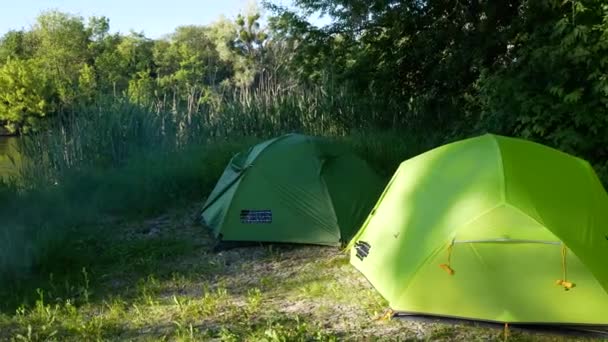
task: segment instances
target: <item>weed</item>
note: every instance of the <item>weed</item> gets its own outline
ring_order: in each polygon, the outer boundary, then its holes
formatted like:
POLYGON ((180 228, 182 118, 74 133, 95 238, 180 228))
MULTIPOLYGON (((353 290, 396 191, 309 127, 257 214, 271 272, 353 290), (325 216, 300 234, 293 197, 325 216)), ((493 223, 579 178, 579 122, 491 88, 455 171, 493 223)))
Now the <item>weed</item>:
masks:
POLYGON ((161 289, 161 285, 158 279, 154 275, 150 275, 144 279, 139 281, 138 286, 138 294, 139 302, 145 305, 150 306, 154 306, 158 304, 157 297, 161 289))
POLYGON ((27 342, 40 341, 51 341, 55 340, 55 336, 57 335, 57 330, 47 330, 48 327, 42 326, 40 330, 34 330, 33 326, 28 324, 26 330, 23 334, 19 333, 14 336, 14 340, 19 341, 27 342))
POLYGON ((246 316, 250 317, 257 312, 260 308, 262 301, 262 294, 259 288, 252 288, 247 291, 247 299, 246 297, 247 305, 245 310, 246 316))
POLYGON ((225 327, 222 327, 219 333, 219 337, 222 342, 236 342, 240 340, 238 335, 225 327))
POLYGON ((81 287, 81 292, 84 297, 84 301, 88 304, 89 303, 90 295, 90 286, 89 279, 87 271, 85 267, 83 267, 82 270, 83 277, 84 283, 83 287, 81 287))
POLYGON ((258 337, 260 341, 276 342, 299 341, 306 341, 310 340, 321 341, 337 341, 337 338, 331 334, 326 333, 322 331, 317 327, 308 325, 307 323, 301 322, 299 316, 287 322, 290 324, 269 321, 263 335, 258 337))
POLYGON ((260 280, 259 282, 261 287, 267 289, 271 288, 273 284, 273 278, 269 276, 261 276, 260 280))
POLYGON ((213 316, 219 311, 221 307, 227 305, 226 301, 228 297, 228 293, 226 289, 222 287, 219 287, 214 291, 205 290, 202 298, 200 302, 199 310, 201 314, 207 317, 213 316))
POLYGON ((196 341, 195 338, 195 332, 192 323, 185 325, 178 322, 173 322, 173 323, 176 327, 174 333, 177 340, 178 341, 196 341))

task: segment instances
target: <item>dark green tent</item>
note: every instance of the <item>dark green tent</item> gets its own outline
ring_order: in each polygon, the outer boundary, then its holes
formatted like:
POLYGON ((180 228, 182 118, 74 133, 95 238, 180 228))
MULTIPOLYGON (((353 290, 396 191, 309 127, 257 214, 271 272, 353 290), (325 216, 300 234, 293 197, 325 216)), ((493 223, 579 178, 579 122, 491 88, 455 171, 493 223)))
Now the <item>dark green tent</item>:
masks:
POLYGON ((288 134, 259 144, 233 157, 204 206, 202 216, 217 238, 222 241, 278 242, 329 245, 336 246, 350 239, 356 232, 380 194, 384 184, 369 166, 343 145, 328 139, 295 134, 288 134))

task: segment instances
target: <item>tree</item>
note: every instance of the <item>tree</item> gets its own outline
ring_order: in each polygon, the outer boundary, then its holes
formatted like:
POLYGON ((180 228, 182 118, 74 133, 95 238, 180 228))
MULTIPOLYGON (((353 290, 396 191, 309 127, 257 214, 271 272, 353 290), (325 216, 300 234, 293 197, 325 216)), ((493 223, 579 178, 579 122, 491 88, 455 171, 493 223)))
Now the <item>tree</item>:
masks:
POLYGON ((155 87, 155 81, 151 78, 149 70, 143 70, 137 72, 134 76, 129 82, 127 93, 129 98, 132 102, 140 105, 149 106, 154 103, 155 87))
POLYGON ((523 7, 522 20, 517 29, 518 33, 510 43, 512 47, 498 68, 485 70, 484 76, 479 81, 484 109, 481 125, 486 125, 497 131, 505 132, 544 142, 569 152, 582 155, 595 163, 604 163, 608 158, 608 44, 608 8, 603 1, 595 0, 581 1, 568 1, 530 2, 523 7))
POLYGON ((123 60, 123 55, 119 52, 117 48, 124 38, 118 34, 105 36, 103 40, 95 42, 95 49, 97 53, 93 55, 93 62, 97 75, 99 92, 103 94, 110 94, 114 97, 118 97, 128 86, 128 81, 130 76, 128 68, 128 62, 123 60))
POLYGON ((11 59, 0 68, 0 121, 5 123, 7 129, 11 132, 19 132, 26 133, 31 130, 37 128, 39 119, 45 116, 51 108, 52 103, 48 103, 49 93, 48 80, 44 75, 43 69, 40 64, 31 61, 27 61, 16 59, 11 59))
POLYGON ((264 43, 268 37, 268 36, 261 27, 259 21, 260 17, 261 17, 259 13, 252 13, 244 16, 240 13, 236 20, 238 35, 234 46, 244 55, 248 56, 252 60, 260 59, 259 58, 263 51, 264 43))
POLYGON ((88 19, 87 31, 88 29, 90 39, 94 42, 102 42, 108 37, 110 28, 110 21, 106 16, 99 17, 93 16, 88 19))
POLYGON ((97 88, 97 83, 95 71, 93 67, 87 64, 84 64, 81 69, 79 73, 78 84, 78 95, 81 101, 85 103, 89 103, 94 99, 96 94, 98 93, 97 88))
POLYGON ((240 86, 249 86, 254 82, 256 77, 262 70, 262 61, 264 53, 264 46, 268 36, 259 23, 260 15, 254 8, 251 12, 244 15, 239 14, 236 20, 237 30, 237 37, 232 44, 237 53, 237 57, 234 61, 235 73, 235 83, 240 86))
POLYGON ((386 124, 393 124, 396 120, 407 125, 435 125, 435 129, 447 129, 463 119, 462 113, 470 110, 467 96, 472 92, 482 66, 491 66, 505 53, 512 23, 518 16, 519 0, 492 2, 471 1, 465 2, 439 0, 429 1, 407 0, 299 0, 295 3, 303 10, 304 14, 319 13, 331 16, 334 21, 329 26, 319 29, 312 26, 303 17, 284 9, 274 8, 280 19, 276 21, 285 36, 301 40, 300 48, 296 51, 300 74, 306 78, 321 79, 316 75, 323 69, 337 83, 350 83, 355 91, 362 93, 371 93, 388 100, 391 107, 398 110, 387 110, 386 124))
POLYGON ((268 39, 268 35, 259 23, 260 16, 255 8, 251 8, 246 14, 240 14, 235 22, 230 21, 222 16, 217 22, 210 25, 207 29, 207 35, 214 44, 219 58, 226 65, 222 68, 224 72, 232 72, 231 83, 239 87, 248 87, 252 84, 262 67, 263 51, 263 47, 268 39))
POLYGON ((21 30, 11 30, 4 35, 0 40, 0 65, 5 63, 9 58, 14 59, 18 58, 23 59, 30 58, 33 53, 31 45, 31 38, 28 32, 21 30))
POLYGON ((186 26, 177 28, 171 38, 171 43, 170 54, 174 56, 178 64, 176 70, 171 76, 178 92, 183 95, 181 99, 185 101, 189 124, 191 122, 192 116, 198 109, 204 100, 204 96, 209 88, 214 86, 228 76, 225 64, 220 61, 219 56, 207 28, 199 26, 186 26))

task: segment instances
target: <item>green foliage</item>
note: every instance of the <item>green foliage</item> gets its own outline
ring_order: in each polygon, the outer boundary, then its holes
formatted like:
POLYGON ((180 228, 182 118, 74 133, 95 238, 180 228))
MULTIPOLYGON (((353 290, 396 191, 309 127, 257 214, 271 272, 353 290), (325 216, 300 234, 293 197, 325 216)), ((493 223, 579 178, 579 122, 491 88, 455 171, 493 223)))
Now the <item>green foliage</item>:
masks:
POLYGON ((289 73, 304 81, 349 83, 351 89, 362 98, 383 97, 386 104, 371 124, 381 127, 395 126, 423 137, 434 131, 447 140, 487 131, 536 140, 590 160, 601 172, 608 156, 607 91, 607 8, 602 0, 467 2, 423 1, 299 0, 300 13, 269 5, 276 15, 270 22, 275 36, 298 47, 294 52, 289 73), (326 28, 316 28, 306 21, 306 14, 323 13, 334 19, 326 28))
MULTIPOLYGON (((366 119, 373 114, 369 107, 344 93, 330 89, 300 87, 289 92, 267 85, 245 95, 236 92, 229 101, 220 102, 218 107, 209 106, 203 117, 188 122, 188 111, 166 112, 153 112, 129 102, 97 98, 95 104, 76 107, 78 113, 61 115, 61 120, 44 130, 19 138, 18 148, 24 161, 20 167, 20 185, 2 188, 0 201, 9 203, 0 208, 0 218, 6 227, 0 248, 0 272, 7 278, 17 279, 35 268, 39 274, 49 274, 60 264, 70 268, 74 261, 72 244, 86 244, 97 239, 96 232, 104 233, 96 224, 108 217, 144 217, 172 207, 203 199, 210 192, 229 159, 236 152, 267 137, 295 131, 307 133, 340 136, 352 133, 349 128, 357 122, 363 127, 366 119)), ((366 158, 372 162, 388 177, 399 160, 428 146, 417 142, 413 136, 406 139, 397 131, 390 135, 363 131, 346 139, 366 158)), ((255 306, 255 294, 252 294, 252 307, 255 306)))
POLYGON ((399 130, 376 130, 368 131, 355 131, 344 137, 344 141, 352 147, 355 152, 369 163, 375 170, 380 175, 384 177, 388 180, 403 161, 445 143, 449 142, 446 138, 438 134, 430 134, 423 136, 415 134, 404 134, 399 130))
POLYGON ((30 34, 24 31, 10 30, 0 40, 0 66, 9 59, 13 59, 28 58, 32 56, 32 49, 31 42, 32 38, 30 34))
POLYGON ((235 80, 237 85, 242 86, 248 86, 254 82, 256 74, 260 73, 263 69, 262 60, 264 53, 264 47, 265 43, 268 38, 268 34, 262 29, 259 22, 260 14, 256 12, 254 13, 249 13, 244 16, 240 14, 236 19, 237 29, 237 36, 233 44, 235 49, 238 53, 235 60, 235 80))
POLYGON ((129 80, 127 92, 128 97, 130 101, 136 104, 140 105, 144 105, 152 103, 154 99, 155 87, 155 83, 150 76, 150 70, 144 70, 136 73, 133 78, 129 80))
MULTIPOLYGON (((238 120, 228 114, 217 116, 218 112, 245 114, 252 118, 250 130, 240 126, 239 131, 258 135, 286 129, 273 127, 274 108, 263 103, 251 106, 266 111, 249 115, 249 103, 263 98, 253 93, 261 92, 273 97, 293 89, 324 102, 323 128, 329 120, 335 133, 342 134, 351 130, 392 127, 426 135, 436 132, 446 140, 467 136, 474 132, 491 131, 538 140, 592 160, 600 168, 606 158, 606 88, 606 9, 600 0, 471 2, 454 4, 443 1, 424 1, 300 0, 295 3, 302 11, 290 11, 272 4, 265 5, 274 12, 267 27, 262 26, 259 11, 252 9, 238 16, 234 22, 222 19, 208 26, 184 26, 162 39, 152 40, 139 33, 110 34, 109 19, 102 17, 83 18, 55 11, 42 12, 31 31, 9 31, 0 41, 1 88, 5 98, 0 104, 0 122, 14 130, 27 131, 40 125, 41 117, 70 117, 79 112, 82 105, 90 105, 108 97, 117 103, 131 102, 160 117, 164 113, 179 113, 181 126, 213 126, 223 134, 234 130, 238 120), (327 27, 318 28, 309 23, 306 18, 313 13, 327 14, 333 20, 327 27), (218 122, 229 117, 228 127, 219 127, 218 122)), ((281 120, 290 121, 287 127, 310 131, 311 118, 281 113, 281 120)), ((281 104, 280 108, 311 106, 307 100, 281 104)))
POLYGON ((231 86, 246 88, 252 85, 262 73, 264 56, 263 50, 269 34, 259 25, 260 14, 252 12, 236 20, 242 25, 224 20, 208 26, 185 26, 176 28, 175 32, 162 39, 152 40, 140 33, 132 32, 126 35, 110 34, 109 20, 104 17, 90 17, 86 23, 84 18, 56 11, 42 12, 30 31, 9 31, 0 41, 0 67, 8 65, 4 72, 10 84, 4 85, 10 94, 17 93, 34 82, 45 88, 43 94, 34 86, 31 98, 5 100, 2 104, 10 114, 10 118, 0 117, 0 123, 10 126, 11 130, 21 129, 25 131, 40 126, 31 119, 40 116, 54 117, 73 112, 82 105, 94 103, 100 96, 123 100, 160 111, 187 111, 189 122, 206 107, 216 105, 231 86), (25 75, 19 78, 14 70, 17 62, 25 75), (44 107, 40 101, 31 102, 39 99, 44 100, 44 107))
POLYGON ((530 5, 526 9, 529 20, 513 42, 514 47, 505 63, 495 73, 487 73, 480 79, 479 86, 482 92, 485 110, 484 124, 496 130, 547 143, 568 152, 581 155, 593 162, 603 164, 608 156, 608 83, 606 75, 608 70, 608 7, 600 1, 569 1, 530 5), (536 23, 540 18, 545 22, 541 26, 536 23))
POLYGON ((94 98, 97 93, 97 84, 95 72, 94 68, 87 64, 84 64, 79 72, 78 84, 79 88, 79 96, 81 101, 87 103, 94 99, 94 98))
POLYGON ((35 57, 43 67, 44 73, 53 84, 54 91, 61 105, 71 105, 77 97, 77 84, 80 71, 87 59, 88 35, 82 18, 55 11, 49 11, 40 15, 32 31, 35 41, 35 57))
POLYGON ((0 122, 4 122, 9 132, 28 131, 31 127, 35 127, 39 119, 45 116, 51 104, 48 101, 49 95, 48 80, 44 75, 42 66, 17 59, 9 59, 0 69, 0 122))

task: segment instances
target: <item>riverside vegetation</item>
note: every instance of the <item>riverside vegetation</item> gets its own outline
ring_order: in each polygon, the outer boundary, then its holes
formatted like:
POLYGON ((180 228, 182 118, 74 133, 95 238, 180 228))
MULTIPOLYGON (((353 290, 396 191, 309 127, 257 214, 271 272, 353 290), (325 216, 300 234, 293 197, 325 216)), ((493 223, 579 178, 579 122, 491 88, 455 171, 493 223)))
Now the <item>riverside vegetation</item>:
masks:
MULTIPOLYGON (((166 37, 151 40, 141 33, 111 34, 107 17, 84 18, 54 11, 44 12, 30 30, 9 31, 0 40, 0 121, 8 130, 21 134, 15 149, 21 157, 17 176, 3 177, 0 187, 0 339, 27 340, 193 340, 202 339, 271 341, 357 339, 373 336, 383 339, 501 339, 502 331, 478 327, 375 320, 387 305, 348 265, 346 256, 318 247, 259 247, 214 254, 209 250, 211 241, 197 220, 198 210, 233 153, 263 139, 288 132, 330 136, 344 141, 388 179, 401 161, 443 143, 489 131, 536 140, 590 160, 605 182, 608 172, 608 7, 601 1, 513 1, 493 2, 321 0, 298 0, 298 13, 266 3, 269 27, 260 27, 257 11, 246 12, 234 21, 222 19, 208 26, 182 26, 166 37), (332 24, 320 29, 307 22, 305 13, 320 11, 332 17, 332 24)), ((564 339, 513 331, 512 339, 564 339)))

